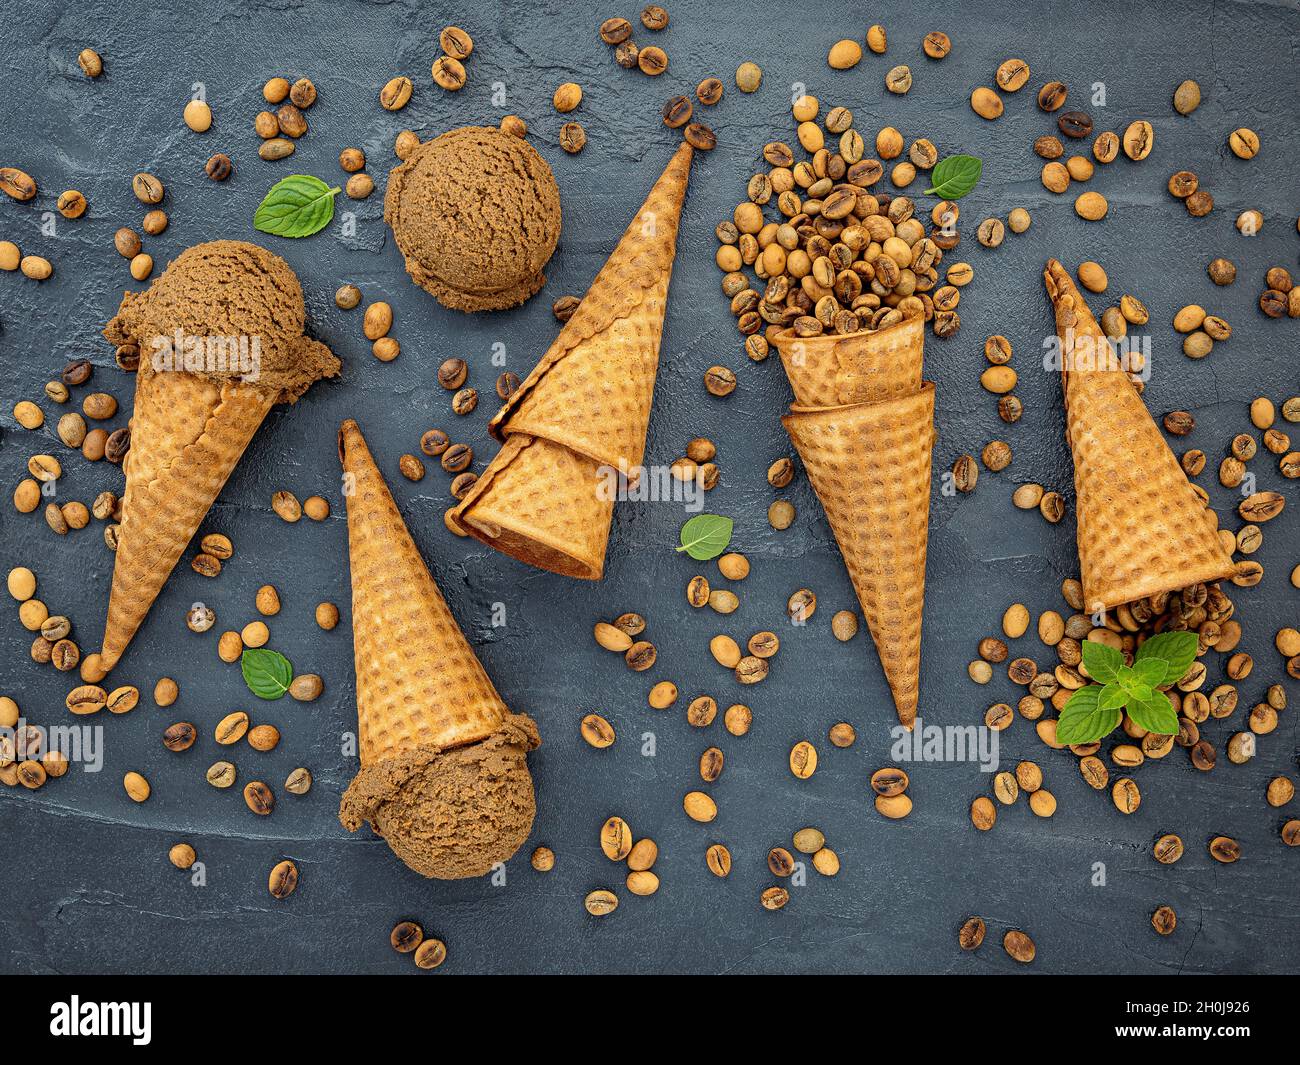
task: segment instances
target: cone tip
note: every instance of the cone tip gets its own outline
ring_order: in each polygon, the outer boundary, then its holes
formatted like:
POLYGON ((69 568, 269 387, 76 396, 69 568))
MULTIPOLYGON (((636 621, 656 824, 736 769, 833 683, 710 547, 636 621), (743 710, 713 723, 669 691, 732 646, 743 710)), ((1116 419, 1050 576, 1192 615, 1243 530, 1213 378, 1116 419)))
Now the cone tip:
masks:
POLYGON ((360 441, 364 444, 364 439, 361 435, 358 423, 353 419, 348 418, 340 424, 337 438, 340 463, 346 463, 346 454, 348 446, 360 441))

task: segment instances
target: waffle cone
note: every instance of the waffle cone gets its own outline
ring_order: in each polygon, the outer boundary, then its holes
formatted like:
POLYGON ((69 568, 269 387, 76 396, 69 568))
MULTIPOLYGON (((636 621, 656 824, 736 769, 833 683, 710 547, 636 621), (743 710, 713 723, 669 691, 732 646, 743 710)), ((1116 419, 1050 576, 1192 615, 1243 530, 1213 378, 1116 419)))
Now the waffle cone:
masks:
POLYGON ((542 359, 489 424, 489 431, 504 444, 478 482, 450 517, 459 529, 520 561, 567 576, 600 579, 614 507, 607 476, 637 477, 643 457, 680 216, 693 153, 684 142, 669 162, 571 318, 542 359))
POLYGON ((103 669, 113 668, 136 633, 180 557, 197 530, 274 402, 274 395, 238 381, 216 381, 184 372, 155 372, 147 366, 138 371, 133 411, 130 423, 132 445, 123 464, 127 475, 102 653, 103 669))
POLYGON ((796 409, 804 410, 883 400, 918 393, 921 383, 925 321, 918 315, 879 331, 797 338, 790 330, 775 336, 775 344, 795 395, 796 409))
POLYGON ((613 471, 557 443, 513 432, 452 516, 459 528, 480 541, 524 563, 567 576, 593 580, 601 577, 612 515, 614 494, 606 490, 605 475, 613 471))
POLYGON ((1067 436, 1074 458, 1079 557, 1086 610, 1111 608, 1158 593, 1231 576, 1235 566, 1218 538, 1213 512, 1205 509, 1123 368, 1105 358, 1111 349, 1084 299, 1060 262, 1049 260, 1043 277, 1053 303, 1061 348, 1067 436))
POLYGON ((642 462, 679 221, 692 159, 692 148, 684 142, 669 162, 571 318, 539 363, 489 424, 489 430, 501 441, 513 432, 543 438, 617 469, 634 470, 642 462))
POLYGON ((344 474, 349 481, 346 497, 349 536, 359 749, 362 768, 422 748, 445 750, 475 743, 499 731, 508 711, 457 624, 420 555, 355 422, 348 419, 339 430, 339 451, 344 474))
POLYGON ((934 385, 924 381, 916 394, 886 400, 788 414, 782 419, 827 516, 866 619, 892 693, 900 722, 910 728, 917 713, 933 441, 934 385))

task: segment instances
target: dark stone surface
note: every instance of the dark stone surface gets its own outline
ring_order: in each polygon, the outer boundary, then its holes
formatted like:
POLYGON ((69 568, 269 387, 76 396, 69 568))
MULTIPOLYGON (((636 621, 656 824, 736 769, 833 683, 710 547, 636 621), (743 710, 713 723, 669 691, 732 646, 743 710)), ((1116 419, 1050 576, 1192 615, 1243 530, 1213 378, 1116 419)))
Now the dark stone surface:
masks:
MULTIPOLYGON (((1158 5, 938 3, 883 14, 891 49, 845 74, 827 70, 826 48, 874 18, 854 3, 677 5, 659 37, 672 66, 657 82, 617 67, 595 30, 619 5, 551 2, 492 5, 214 2, 191 12, 163 3, 45 5, 19 0, 0 28, 9 89, 0 96, 0 163, 25 167, 41 185, 34 203, 0 202, 2 235, 54 261, 52 281, 0 277, 1 480, 10 493, 31 453, 50 450, 66 461, 61 493, 88 502, 121 475, 62 449, 41 386, 71 357, 94 359, 93 388, 114 392, 129 415, 131 388, 97 334, 131 281, 110 240, 117 225, 139 225, 129 176, 150 169, 166 182, 170 229, 145 243, 159 267, 189 244, 219 237, 258 239, 289 260, 304 281, 312 329, 345 359, 344 376, 270 416, 203 527, 230 535, 237 553, 213 583, 180 564, 114 679, 150 691, 161 674, 181 681, 179 704, 101 720, 105 769, 0 794, 0 967, 9 971, 416 971, 386 944, 391 925, 411 917, 449 944, 447 971, 929 971, 979 973, 1017 969, 998 946, 1007 927, 1025 928, 1038 943, 1037 972, 1293 972, 1300 958, 1297 862, 1262 795, 1272 775, 1297 772, 1294 708, 1249 765, 1195 773, 1182 751, 1138 771, 1143 807, 1125 819, 1022 720, 1002 736, 1002 762, 1036 758, 1061 806, 1053 821, 1034 819, 1021 800, 987 835, 970 828, 967 806, 990 782, 970 763, 912 765, 913 816, 888 824, 872 810, 866 776, 888 760, 893 709, 867 634, 841 646, 828 633, 831 614, 856 604, 825 520, 802 474, 787 492, 800 517, 785 534, 767 527, 767 463, 790 450, 778 419, 790 396, 777 360, 748 364, 717 286, 712 226, 734 206, 766 140, 791 138, 791 82, 855 110, 860 130, 887 124, 986 159, 983 183, 963 204, 961 252, 975 267, 955 339, 928 342, 927 376, 938 382, 938 424, 921 713, 932 724, 977 724, 987 704, 1017 694, 1004 676, 980 690, 964 668, 1010 601, 1063 610, 1057 585, 1075 571, 1073 515, 1056 527, 1009 505, 1013 485, 1034 480, 1072 495, 1058 381, 1036 359, 1051 321, 1039 274, 1047 256, 1103 261, 1116 295, 1131 290, 1152 310, 1151 410, 1195 409, 1200 427, 1186 442, 1213 456, 1205 482, 1228 528, 1241 524, 1211 470, 1256 396, 1300 393, 1295 321, 1267 321, 1254 306, 1267 266, 1296 266, 1295 7, 1279 3, 1158 5), (581 584, 528 569, 444 530, 445 476, 436 469, 418 486, 397 477, 396 458, 436 424, 490 456, 485 424, 495 402, 459 421, 431 378, 441 357, 465 355, 480 393, 491 393, 493 344, 505 344, 508 368, 524 376, 556 332, 550 301, 585 289, 677 142, 657 117, 663 99, 717 73, 727 96, 705 119, 719 130, 719 150, 697 160, 682 226, 647 457, 667 464, 695 434, 716 439, 724 478, 708 508, 736 516, 735 546, 754 562, 734 616, 690 612, 681 590, 699 566, 672 551, 682 511, 669 503, 619 506, 603 583, 581 584), (537 876, 521 851, 502 884, 425 882, 396 862, 383 842, 338 826, 336 799, 356 767, 339 749, 354 720, 345 529, 334 436, 343 417, 359 420, 439 583, 509 705, 536 716, 546 742, 532 760, 540 807, 533 839, 559 853, 554 873, 537 876), (355 237, 331 230, 299 243, 254 234, 250 217, 267 186, 289 171, 341 181, 339 149, 363 146, 381 191, 396 131, 498 121, 502 109, 523 114, 560 181, 566 222, 544 291, 519 311, 472 318, 445 311, 408 282, 381 219, 381 197, 338 206, 357 215, 355 237), (1100 168, 1092 184, 1111 199, 1111 217, 1089 225, 1041 187, 1030 143, 1053 127, 1031 96, 1047 78, 1061 78, 1104 130, 1146 116, 1157 130, 1150 159, 1100 168), (266 581, 282 591, 271 644, 327 682, 318 702, 257 704, 214 652, 218 631, 253 619, 253 590, 266 581), (217 719, 239 707, 284 731, 276 752, 234 751, 242 780, 265 778, 281 800, 268 820, 203 782, 217 719), (295 158, 263 164, 251 126, 266 77, 309 74, 321 91, 295 158), (759 909, 766 851, 804 825, 820 826, 844 863, 838 878, 810 877, 781 914, 759 909), (599 824, 614 812, 660 843, 658 896, 634 899, 596 846, 599 824), (709 660, 708 637, 771 628, 784 640, 767 683, 742 691, 709 660), (331 293, 345 279, 394 304, 402 357, 380 365, 331 293), (977 382, 984 336, 996 331, 1013 340, 1027 416, 1008 430, 977 382), (591 641, 594 620, 642 611, 660 663, 635 675, 591 641), (1187 302, 1199 302, 1231 321, 1235 336, 1201 363, 1183 359, 1168 321, 1187 302), (938 493, 938 473, 998 435, 1015 447, 1015 463, 960 499, 938 493), (974 117, 966 98, 1010 54, 1028 59, 1034 76, 996 124, 974 117), (756 727, 743 739, 687 726, 682 707, 698 691, 753 704, 756 727), (475 37, 466 90, 446 96, 428 78, 439 28, 451 21, 475 37), (727 755, 714 825, 694 825, 680 810, 701 750, 715 742, 727 755), (565 79, 583 84, 587 150, 569 158, 558 149, 550 92, 565 79), (336 513, 327 523, 284 525, 269 508, 277 488, 328 496, 336 513), (1193 168, 1218 201, 1211 217, 1195 221, 1163 191, 1170 172, 1193 168), (990 252, 973 240, 979 219, 1020 205, 1034 212, 1033 229, 990 252), (42 215, 66 186, 87 194, 88 215, 42 233, 42 215), (399 71, 416 79, 414 102, 396 116, 377 107, 378 87, 399 71), (612 720, 620 741, 601 753, 582 744, 576 722, 593 709, 612 720), (217 119, 205 137, 180 122, 193 82, 203 82, 217 119), (278 904, 266 892, 267 871, 286 855, 302 868, 298 893, 278 904), (805 584, 818 592, 820 609, 805 630, 784 625, 785 597, 805 584), (789 745, 806 736, 822 751, 818 774, 800 783, 785 768, 789 745), (736 368, 741 387, 725 402, 706 396, 700 375, 714 361, 736 368), (197 889, 166 860, 176 840, 193 842, 208 883, 197 889), (182 756, 162 749, 161 729, 182 717, 198 724, 201 740, 182 756), (1206 101, 1189 119, 1172 113, 1171 91, 1189 75, 1202 81, 1206 101), (955 930, 973 912, 989 920, 990 938, 976 955, 958 951, 955 930), (1225 136, 1242 123, 1257 129, 1265 147, 1252 163, 1230 156, 1225 136), (1152 861, 1151 840, 1169 830, 1183 835, 1188 854, 1173 868, 1152 861), (658 678, 674 678, 684 698, 671 712, 649 711, 644 694, 658 678), (620 910, 601 921, 586 916, 581 897, 603 885, 620 892, 620 910), (1240 838, 1245 857, 1231 868, 1211 861, 1205 844, 1219 832, 1240 838), (48 427, 29 434, 8 413, 19 398, 41 401, 48 427), (707 874, 702 853, 716 839, 736 856, 729 881, 707 874), (1237 285, 1215 290, 1203 267, 1217 253, 1238 261, 1237 285), (217 609, 217 629, 197 638, 182 623, 196 599, 217 609), (906 61, 916 78, 907 98, 884 93, 883 71, 906 61), (732 72, 746 58, 764 66, 762 91, 742 97, 732 72), (831 750, 825 730, 840 718, 855 722, 861 739, 850 751, 831 750), (942 64, 922 56, 920 38, 939 27, 955 42, 942 64), (148 804, 132 805, 119 782, 133 768, 154 783, 148 804), (104 53, 106 75, 88 83, 74 61, 85 44, 104 53), (1147 918, 1164 901, 1179 911, 1177 934, 1155 937, 1147 918), (282 794, 284 775, 301 763, 317 781, 305 798, 282 794), (339 602, 345 622, 325 634, 311 620, 318 600, 339 602), (1263 235, 1241 238, 1232 221, 1247 206, 1265 211, 1263 235), (235 160, 230 181, 209 183, 202 164, 216 150, 235 160), (1091 83, 1105 82, 1106 106, 1086 103, 1091 83)), ((51 610, 71 615, 84 648, 97 647, 112 568, 98 525, 63 539, 4 502, 0 564, 32 566, 51 610)), ((1235 719, 1206 728, 1219 750, 1282 668, 1271 634, 1297 619, 1295 491, 1264 453, 1252 463, 1261 487, 1287 491, 1292 508, 1265 529, 1263 584, 1233 593, 1256 664, 1235 719)), ((8 607, 0 618, 4 686, 36 723, 64 723, 68 679, 27 660, 29 637, 8 607)), ((1049 660, 1031 632, 1015 649, 1049 660)))

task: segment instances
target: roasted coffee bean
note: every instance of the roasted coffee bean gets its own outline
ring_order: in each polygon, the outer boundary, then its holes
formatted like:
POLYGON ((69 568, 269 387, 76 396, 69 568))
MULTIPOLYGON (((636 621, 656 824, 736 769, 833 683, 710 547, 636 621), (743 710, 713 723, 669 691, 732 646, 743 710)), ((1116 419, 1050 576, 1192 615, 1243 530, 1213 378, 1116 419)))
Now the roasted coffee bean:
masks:
POLYGON ((602 41, 609 45, 617 45, 628 39, 632 32, 632 26, 627 19, 619 17, 612 17, 602 22, 599 31, 602 41))
POLYGON ((465 68, 459 60, 449 55, 441 55, 434 61, 431 71, 433 79, 441 88, 451 92, 459 91, 466 83, 467 78, 465 68))
POLYGON ((1057 121, 1058 127, 1063 134, 1071 138, 1080 139, 1086 137, 1091 134, 1093 127, 1092 118, 1087 113, 1079 111, 1069 111, 1061 114, 1057 121))
POLYGON ((1044 135, 1035 140, 1033 147, 1036 154, 1049 161, 1056 160, 1062 157, 1064 153, 1064 147, 1062 143, 1057 137, 1050 135, 1044 135))
POLYGON ((1068 91, 1065 85, 1058 81, 1052 81, 1045 84, 1039 91, 1037 98, 1038 105, 1043 111, 1052 112, 1060 109, 1064 104, 1068 91))
POLYGON ((93 367, 89 360, 79 359, 68 362, 61 373, 61 380, 64 385, 71 387, 77 387, 87 383, 93 371, 93 367))
POLYGON ((278 900, 286 898, 294 892, 298 884, 299 874, 296 864, 292 861, 286 859, 277 864, 271 871, 268 881, 268 889, 271 895, 278 900))
POLYGON ((971 951, 978 949, 983 942, 986 934, 986 923, 981 917, 971 917, 964 923, 959 931, 958 939, 960 950, 971 951))
POLYGON ((217 153, 210 157, 205 166, 205 173, 213 181, 224 181, 234 172, 230 157, 222 153, 217 153))
POLYGON ((196 738, 196 732, 194 726, 188 722, 176 722, 165 729, 163 735, 163 744, 169 750, 176 752, 187 750, 192 746, 196 738))
POLYGON ((598 714, 588 714, 581 720, 580 731, 583 738, 591 747, 598 749, 603 749, 612 745, 616 738, 614 729, 605 718, 598 714))
POLYGON ((724 754, 718 747, 709 747, 702 754, 699 761, 699 770, 702 780, 709 783, 715 782, 721 775, 724 764, 724 754))
POLYGON ((440 463, 445 472, 452 473, 462 472, 470 466, 473 460, 473 451, 469 445, 461 444, 450 444, 441 454, 440 463))
POLYGON ((1123 814, 1133 814, 1140 805, 1141 799, 1140 792, 1136 783, 1130 778, 1119 778, 1112 787, 1112 798, 1115 806, 1123 814))
POLYGON ((1153 912, 1151 921, 1154 931, 1161 936, 1169 936, 1175 931, 1177 922, 1176 914, 1172 907, 1165 905, 1161 905, 1153 912))
POLYGON ((795 862, 789 851, 781 847, 774 847, 767 854, 767 865, 772 874, 779 877, 788 877, 793 873, 795 862))
POLYGON ((679 128, 689 122, 694 108, 691 101, 687 96, 679 95, 670 98, 664 105, 662 111, 662 117, 664 124, 671 128, 679 128))
POLYGON ((1217 861, 1224 864, 1230 864, 1235 862, 1240 858, 1241 852, 1240 844, 1234 839, 1224 836, 1218 836, 1210 841, 1209 849, 1211 856, 1217 861))
POLYGON ((260 816, 266 816, 272 813, 274 808, 274 796, 269 787, 261 781, 251 781, 243 788, 243 793, 246 804, 251 811, 260 816))
POLYGON ((708 77, 701 81, 696 88, 696 95, 700 102, 707 106, 712 106, 717 104, 723 96, 724 88, 722 81, 715 77, 708 77))
POLYGON ((639 672, 644 671, 652 667, 657 657, 657 651, 653 644, 645 641, 639 641, 632 644, 625 653, 625 660, 629 668, 639 672))
POLYGON ((142 172, 135 175, 132 180, 132 189, 137 198, 143 203, 153 205, 160 203, 164 196, 164 187, 161 181, 154 175, 142 172))
POLYGON ((119 428, 109 434, 104 446, 104 458, 111 463, 120 465, 130 449, 131 437, 130 426, 119 428))
POLYGON ((1176 863, 1182 857, 1184 849, 1182 839, 1173 833, 1162 836, 1156 840, 1153 849, 1153 856, 1157 862, 1168 865, 1176 863))
POLYGON ((698 122, 693 122, 686 126, 684 133, 686 141, 694 148, 701 151, 709 151, 716 147, 717 142, 716 135, 710 127, 698 122))

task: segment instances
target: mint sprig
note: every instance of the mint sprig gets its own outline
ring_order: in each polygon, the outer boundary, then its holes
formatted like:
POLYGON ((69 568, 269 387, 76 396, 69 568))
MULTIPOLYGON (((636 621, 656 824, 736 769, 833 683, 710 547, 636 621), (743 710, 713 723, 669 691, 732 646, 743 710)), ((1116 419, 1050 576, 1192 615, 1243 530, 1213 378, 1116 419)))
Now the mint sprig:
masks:
POLYGON ((316 177, 308 175, 289 175, 274 184, 255 212, 253 225, 256 229, 270 234, 294 238, 310 236, 328 225, 334 214, 334 197, 342 190, 338 187, 331 187, 316 177))
POLYGON ((294 675, 292 666, 288 659, 278 652, 265 648, 245 649, 240 657, 241 672, 248 687, 253 694, 264 700, 277 700, 287 693, 294 675))
POLYGON ((1065 745, 1085 744, 1099 740, 1120 724, 1125 710, 1134 723, 1153 734, 1175 735, 1179 728, 1178 718, 1168 697, 1158 689, 1173 684, 1184 676, 1196 657, 1199 637, 1193 632, 1167 632, 1151 637, 1139 647, 1132 666, 1127 666, 1119 650, 1094 641, 1084 641, 1082 647, 1083 663, 1089 675, 1097 682, 1077 690, 1066 703, 1057 722, 1057 740, 1065 745))
POLYGON ((675 549, 679 552, 686 552, 692 558, 699 561, 711 560, 721 554, 729 545, 733 529, 733 518, 711 514, 699 514, 685 522, 680 531, 680 546, 675 549))
POLYGON ((935 166, 931 173, 931 179, 933 186, 924 192, 928 195, 932 194, 946 200, 956 200, 966 195, 974 189, 982 174, 982 159, 968 155, 956 155, 945 158, 935 166))

